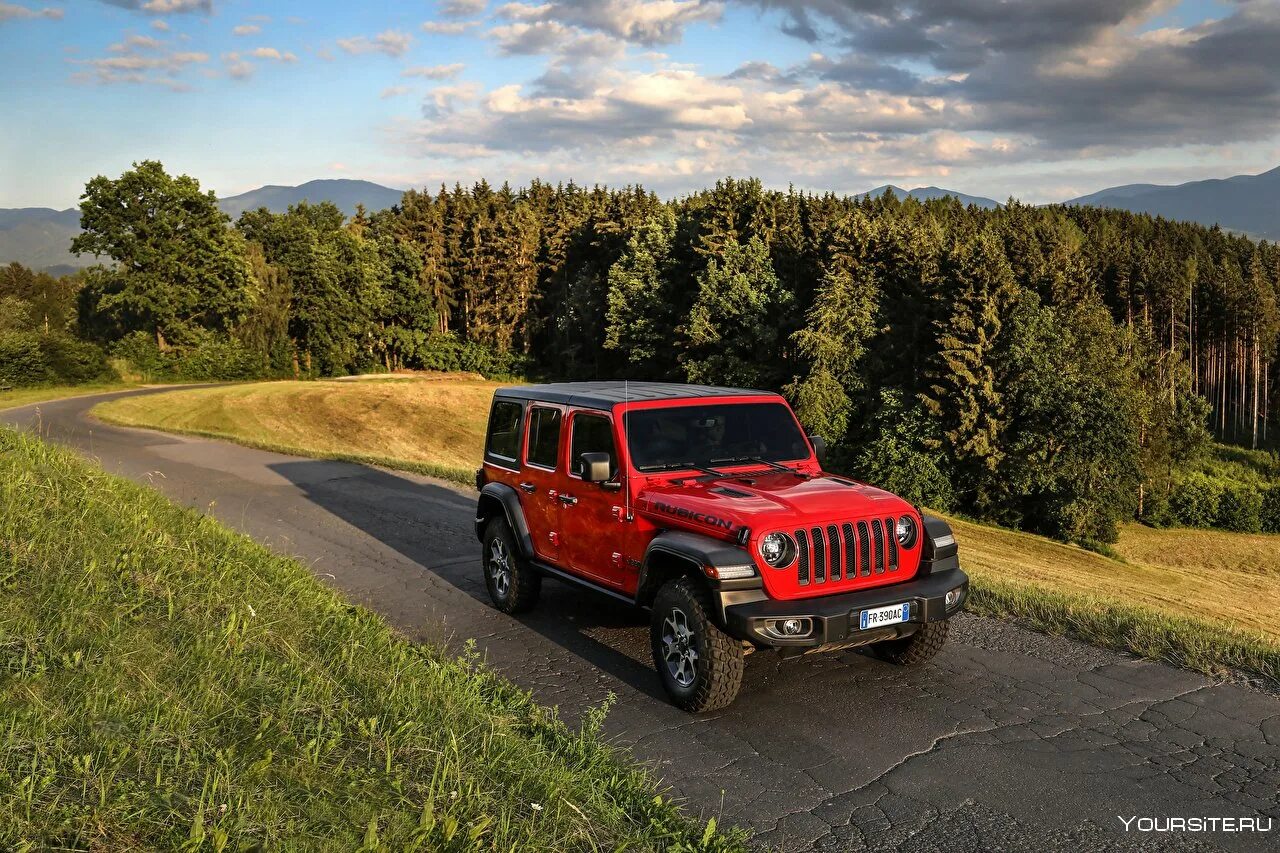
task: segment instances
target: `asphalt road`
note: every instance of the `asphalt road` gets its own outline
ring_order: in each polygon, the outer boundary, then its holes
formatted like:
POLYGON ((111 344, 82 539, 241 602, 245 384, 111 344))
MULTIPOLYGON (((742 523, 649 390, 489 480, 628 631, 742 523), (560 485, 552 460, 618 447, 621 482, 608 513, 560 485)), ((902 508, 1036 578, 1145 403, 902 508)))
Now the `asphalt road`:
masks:
POLYGON ((667 705, 650 665, 644 616, 601 597, 549 582, 537 611, 516 620, 488 607, 481 577, 471 494, 433 479, 352 464, 292 457, 225 443, 108 426, 85 415, 105 394, 0 412, 0 420, 31 428, 93 456, 110 470, 155 487, 179 503, 203 509, 279 551, 298 556, 347 597, 372 607, 413 638, 436 642, 474 638, 494 667, 570 718, 616 694, 605 728, 700 814, 747 827, 762 846, 788 850, 1278 849, 1280 840, 1280 697, 1242 683, 1226 683, 980 618, 960 617, 945 651, 930 665, 908 671, 853 652, 783 662, 766 652, 750 656, 740 699, 723 713, 694 718, 667 705), (1125 832, 1120 818, 1270 818, 1272 832, 1223 831, 1185 833, 1125 832))

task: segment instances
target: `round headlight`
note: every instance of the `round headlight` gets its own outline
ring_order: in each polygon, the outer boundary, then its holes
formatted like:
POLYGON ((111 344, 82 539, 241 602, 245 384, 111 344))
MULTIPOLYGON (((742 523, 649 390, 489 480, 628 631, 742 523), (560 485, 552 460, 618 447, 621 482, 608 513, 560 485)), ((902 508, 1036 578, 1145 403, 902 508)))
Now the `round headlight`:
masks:
POLYGON ((759 545, 760 554, 767 564, 775 568, 782 568, 790 564, 795 559, 795 545, 793 540, 788 534, 780 532, 773 532, 761 538, 759 545))
POLYGON ((901 547, 905 548, 909 548, 913 546, 917 539, 917 526, 914 520, 911 516, 905 515, 899 518, 896 524, 896 533, 897 539, 901 547))

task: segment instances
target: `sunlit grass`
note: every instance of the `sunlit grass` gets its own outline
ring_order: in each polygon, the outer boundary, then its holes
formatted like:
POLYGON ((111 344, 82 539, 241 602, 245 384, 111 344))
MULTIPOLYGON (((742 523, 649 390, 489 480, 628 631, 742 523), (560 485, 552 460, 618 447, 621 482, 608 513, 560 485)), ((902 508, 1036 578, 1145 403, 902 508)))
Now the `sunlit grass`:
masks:
POLYGON ((112 476, 67 451, 0 429, 0 849, 169 850, 181 849, 458 850, 737 849, 738 841, 690 821, 655 789, 653 781, 600 740, 598 712, 576 731, 471 658, 457 661, 401 638, 374 614, 345 603, 297 562, 277 556, 203 515, 171 505, 156 492, 112 476))
POLYGON ((13 408, 51 400, 114 391, 127 390, 138 386, 134 383, 122 381, 71 385, 54 385, 17 388, 0 391, 0 409, 13 408))
POLYGON ((501 384, 476 378, 459 379, 432 377, 355 381, 273 382, 199 389, 113 401, 97 406, 92 413, 108 422, 226 439, 274 451, 374 463, 436 476, 463 484, 471 483, 480 461, 483 436, 493 392, 501 384))

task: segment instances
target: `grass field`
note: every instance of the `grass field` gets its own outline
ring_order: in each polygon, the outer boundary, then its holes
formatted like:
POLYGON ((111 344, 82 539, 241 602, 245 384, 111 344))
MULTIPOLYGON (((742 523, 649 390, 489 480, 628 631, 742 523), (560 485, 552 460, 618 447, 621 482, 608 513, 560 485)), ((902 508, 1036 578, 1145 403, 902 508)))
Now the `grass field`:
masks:
POLYGON ((73 385, 57 385, 17 388, 0 392, 0 409, 18 407, 50 400, 112 391, 125 390, 138 386, 134 383, 126 382, 110 382, 73 385))
POLYGON ((108 422, 228 439, 263 449, 386 465, 439 477, 462 484, 473 484, 492 393, 501 384, 477 378, 456 379, 430 376, 423 378, 273 382, 188 390, 180 393, 121 399, 97 406, 93 414, 108 422))
MULTIPOLYGON (((1201 530, 1155 530, 1136 524, 1123 525, 1115 559, 1036 536, 954 519, 963 564, 976 581, 971 608, 984 613, 1022 618, 1043 630, 1071 633, 1100 644, 1210 672, 1230 665, 1280 680, 1280 632, 1269 606, 1280 600, 1280 537, 1201 530)), ((114 422, 225 437, 245 443, 306 454, 370 460, 395 467, 446 475, 468 484, 479 461, 489 398, 496 383, 436 379, 368 382, 272 383, 241 387, 193 390, 109 402, 94 409, 95 414, 114 422)))
POLYGON ((0 433, 0 850, 494 850, 741 849, 740 838, 689 821, 646 776, 600 740, 598 712, 579 730, 571 730, 531 699, 472 660, 454 660, 401 638, 372 613, 347 605, 295 561, 279 557, 201 514, 176 507, 151 490, 112 476, 75 455, 7 429, 0 433))

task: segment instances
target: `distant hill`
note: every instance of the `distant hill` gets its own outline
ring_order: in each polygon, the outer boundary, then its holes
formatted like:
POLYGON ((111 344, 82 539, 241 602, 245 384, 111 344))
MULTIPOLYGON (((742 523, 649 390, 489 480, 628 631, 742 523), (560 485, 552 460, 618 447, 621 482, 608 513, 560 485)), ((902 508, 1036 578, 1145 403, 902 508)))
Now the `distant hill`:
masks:
POLYGON ((96 261, 93 257, 78 258, 69 251, 70 242, 80 231, 80 214, 77 207, 61 211, 48 208, 21 208, 17 209, 0 209, 0 263, 6 264, 16 261, 34 269, 69 266, 76 268, 90 265, 96 261))
POLYGON ((886 190, 891 190, 898 199, 909 197, 923 201, 951 196, 966 205, 971 204, 984 209, 992 209, 1000 207, 999 203, 989 198, 974 196, 952 190, 931 186, 905 190, 894 185, 883 185, 858 195, 877 197, 883 195, 886 190))
POLYGON ((305 201, 315 203, 326 201, 333 203, 349 217, 355 214, 357 205, 363 204, 368 213, 389 208, 400 202, 404 191, 390 188, 362 180, 332 179, 311 181, 298 186, 268 185, 242 194, 221 199, 218 205, 235 220, 244 211, 265 207, 274 212, 285 212, 289 206, 305 201))
POLYGON ((1168 219, 1192 221, 1207 225, 1219 224, 1223 228, 1270 240, 1280 240, 1280 167, 1255 175, 1240 175, 1224 179, 1201 180, 1172 186, 1133 184, 1109 188, 1070 200, 1064 203, 1114 208, 1162 216, 1168 219))
MULTIPOLYGON (((80 232, 78 207, 59 211, 48 208, 20 208, 16 209, 0 209, 0 264, 17 262, 34 269, 59 275, 97 263, 93 256, 77 257, 69 251, 70 241, 80 232)), ((291 205, 304 201, 335 203, 348 217, 354 214, 359 203, 369 212, 386 209, 400 202, 403 192, 366 181, 339 179, 335 180, 314 180, 295 187, 271 185, 220 200, 218 206, 235 220, 243 211, 265 207, 274 212, 284 212, 291 205)))

